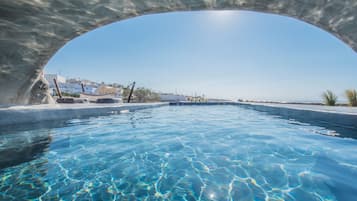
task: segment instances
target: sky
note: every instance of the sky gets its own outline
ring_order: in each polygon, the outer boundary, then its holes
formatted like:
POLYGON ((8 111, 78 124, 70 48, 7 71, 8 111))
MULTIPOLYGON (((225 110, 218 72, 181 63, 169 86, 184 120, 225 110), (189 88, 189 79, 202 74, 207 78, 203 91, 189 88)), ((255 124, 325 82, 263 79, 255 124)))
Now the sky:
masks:
POLYGON ((344 94, 345 89, 357 88, 357 53, 334 36, 321 29, 301 21, 289 17, 245 11, 196 11, 194 12, 180 12, 146 15, 121 21, 95 29, 70 41, 55 54, 45 67, 45 73, 57 73, 68 78, 78 78, 109 83, 115 82, 127 85, 133 81, 137 81, 137 86, 147 87, 159 92, 169 92, 190 95, 204 95, 211 98, 287 101, 311 101, 318 102, 322 100, 322 93, 326 90, 331 90, 337 94, 341 102, 345 101, 344 94))

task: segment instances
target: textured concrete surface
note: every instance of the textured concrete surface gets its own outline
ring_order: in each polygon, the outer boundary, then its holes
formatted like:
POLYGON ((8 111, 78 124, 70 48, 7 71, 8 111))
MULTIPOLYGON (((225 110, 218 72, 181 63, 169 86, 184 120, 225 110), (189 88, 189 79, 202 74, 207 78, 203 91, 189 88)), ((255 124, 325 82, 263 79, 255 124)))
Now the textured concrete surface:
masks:
POLYGON ((262 106, 276 108, 283 108, 296 110, 307 111, 317 112, 326 113, 340 114, 347 115, 352 115, 356 116, 356 126, 357 124, 357 107, 339 106, 335 106, 315 105, 294 104, 266 103, 262 103, 242 102, 238 102, 238 104, 247 105, 258 106, 262 106))
POLYGON ((357 139, 357 108, 345 107, 337 107, 313 105, 282 104, 266 103, 250 103, 240 102, 236 104, 249 109, 253 109, 258 111, 267 113, 271 115, 275 115, 293 122, 294 123, 297 124, 305 123, 326 128, 335 132, 329 133, 325 133, 323 132, 318 134, 339 136, 340 137, 344 137, 353 138, 357 139))
POLYGON ((342 40, 357 52, 357 1, 353 0, 67 0, 0 0, 0 104, 28 104, 45 103, 50 100, 45 83, 41 77, 43 67, 57 50, 70 40, 84 33, 106 24, 136 16, 153 13, 176 11, 203 10, 248 10, 279 14, 299 19, 324 29, 342 40))
POLYGON ((20 126, 24 124, 44 122, 48 121, 51 122, 62 120, 65 120, 77 118, 82 118, 94 116, 98 116, 116 114, 123 112, 149 108, 162 106, 169 105, 168 103, 131 103, 129 104, 47 104, 27 106, 16 106, 6 107, 0 108, 0 127, 4 128, 6 126, 13 125, 20 126))

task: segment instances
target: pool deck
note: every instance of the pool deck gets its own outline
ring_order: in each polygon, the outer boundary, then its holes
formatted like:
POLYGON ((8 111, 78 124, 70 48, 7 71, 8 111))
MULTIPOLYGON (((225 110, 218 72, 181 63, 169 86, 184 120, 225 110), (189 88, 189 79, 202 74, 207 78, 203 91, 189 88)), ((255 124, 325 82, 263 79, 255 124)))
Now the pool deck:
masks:
POLYGON ((150 108, 164 106, 169 104, 167 103, 132 103, 128 104, 127 103, 123 104, 51 104, 37 105, 15 106, 0 107, 0 126, 9 125, 34 123, 46 121, 64 120, 76 118, 80 118, 94 116, 99 116, 106 115, 123 113, 124 112, 150 108))
POLYGON ((309 105, 297 104, 290 104, 268 103, 257 103, 237 102, 237 104, 244 108, 251 109, 269 114, 278 116, 285 119, 292 120, 300 122, 323 127, 337 132, 342 137, 357 138, 357 108, 338 106, 309 105))
POLYGON ((350 115, 356 115, 357 117, 357 107, 337 106, 333 106, 315 105, 295 104, 275 103, 263 103, 243 102, 237 102, 237 104, 246 105, 257 106, 268 107, 288 109, 296 110, 300 110, 312 112, 329 113, 333 114, 350 115))

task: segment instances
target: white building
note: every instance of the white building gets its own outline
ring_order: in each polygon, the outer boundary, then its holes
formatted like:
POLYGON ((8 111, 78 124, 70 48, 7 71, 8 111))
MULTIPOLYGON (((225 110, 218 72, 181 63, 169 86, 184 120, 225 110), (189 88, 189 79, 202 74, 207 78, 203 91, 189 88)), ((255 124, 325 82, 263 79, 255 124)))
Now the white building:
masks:
MULTIPOLYGON (((56 88, 54 83, 54 79, 56 79, 58 84, 61 91, 62 92, 74 94, 78 94, 82 93, 82 88, 80 80, 74 81, 75 79, 66 80, 66 78, 56 74, 45 74, 44 76, 47 81, 48 81, 49 85, 49 90, 55 94, 55 92, 54 92, 56 88)), ((84 89, 86 94, 94 94, 97 88, 97 86, 96 85, 92 83, 88 84, 88 81, 87 84, 84 84, 84 89)))
POLYGON ((167 93, 161 93, 160 95, 159 93, 160 99, 160 101, 165 102, 174 102, 185 101, 187 100, 186 96, 182 95, 179 95, 167 93))
POLYGON ((99 86, 95 91, 95 94, 100 95, 112 95, 117 98, 122 98, 123 89, 121 88, 114 87, 103 85, 99 86))
POLYGON ((56 87, 54 83, 53 79, 56 79, 60 90, 63 93, 75 94, 79 94, 83 93, 82 84, 84 89, 84 94, 91 95, 110 95, 113 97, 118 98, 122 98, 123 90, 123 88, 119 86, 117 87, 108 86, 104 84, 99 84, 95 82, 88 80, 82 80, 73 78, 69 79, 67 79, 63 77, 56 74, 45 74, 44 76, 46 80, 47 80, 49 84, 49 88, 50 92, 54 95, 57 94, 56 91, 56 87))
POLYGON ((44 76, 46 80, 47 80, 51 87, 52 84, 54 87, 54 81, 52 80, 56 79, 58 83, 66 83, 66 78, 57 74, 45 74, 44 76))

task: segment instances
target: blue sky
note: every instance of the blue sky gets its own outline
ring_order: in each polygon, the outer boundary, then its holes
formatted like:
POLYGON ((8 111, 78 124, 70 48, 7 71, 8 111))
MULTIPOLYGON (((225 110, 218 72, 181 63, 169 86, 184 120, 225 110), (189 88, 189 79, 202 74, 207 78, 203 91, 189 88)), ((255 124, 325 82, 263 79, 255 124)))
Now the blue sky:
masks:
POLYGON ((162 92, 176 92, 188 95, 201 94, 211 97, 235 99, 239 98, 282 101, 319 101, 324 90, 329 89, 334 91, 343 102, 344 90, 351 88, 357 88, 357 53, 334 36, 318 28, 298 20, 281 16, 244 11, 202 11, 198 12, 180 12, 150 15, 133 18, 108 25, 94 30, 72 40, 57 52, 45 67, 45 73, 59 73, 66 77, 84 78, 96 81, 115 82, 125 84, 135 81, 140 85, 162 92))

